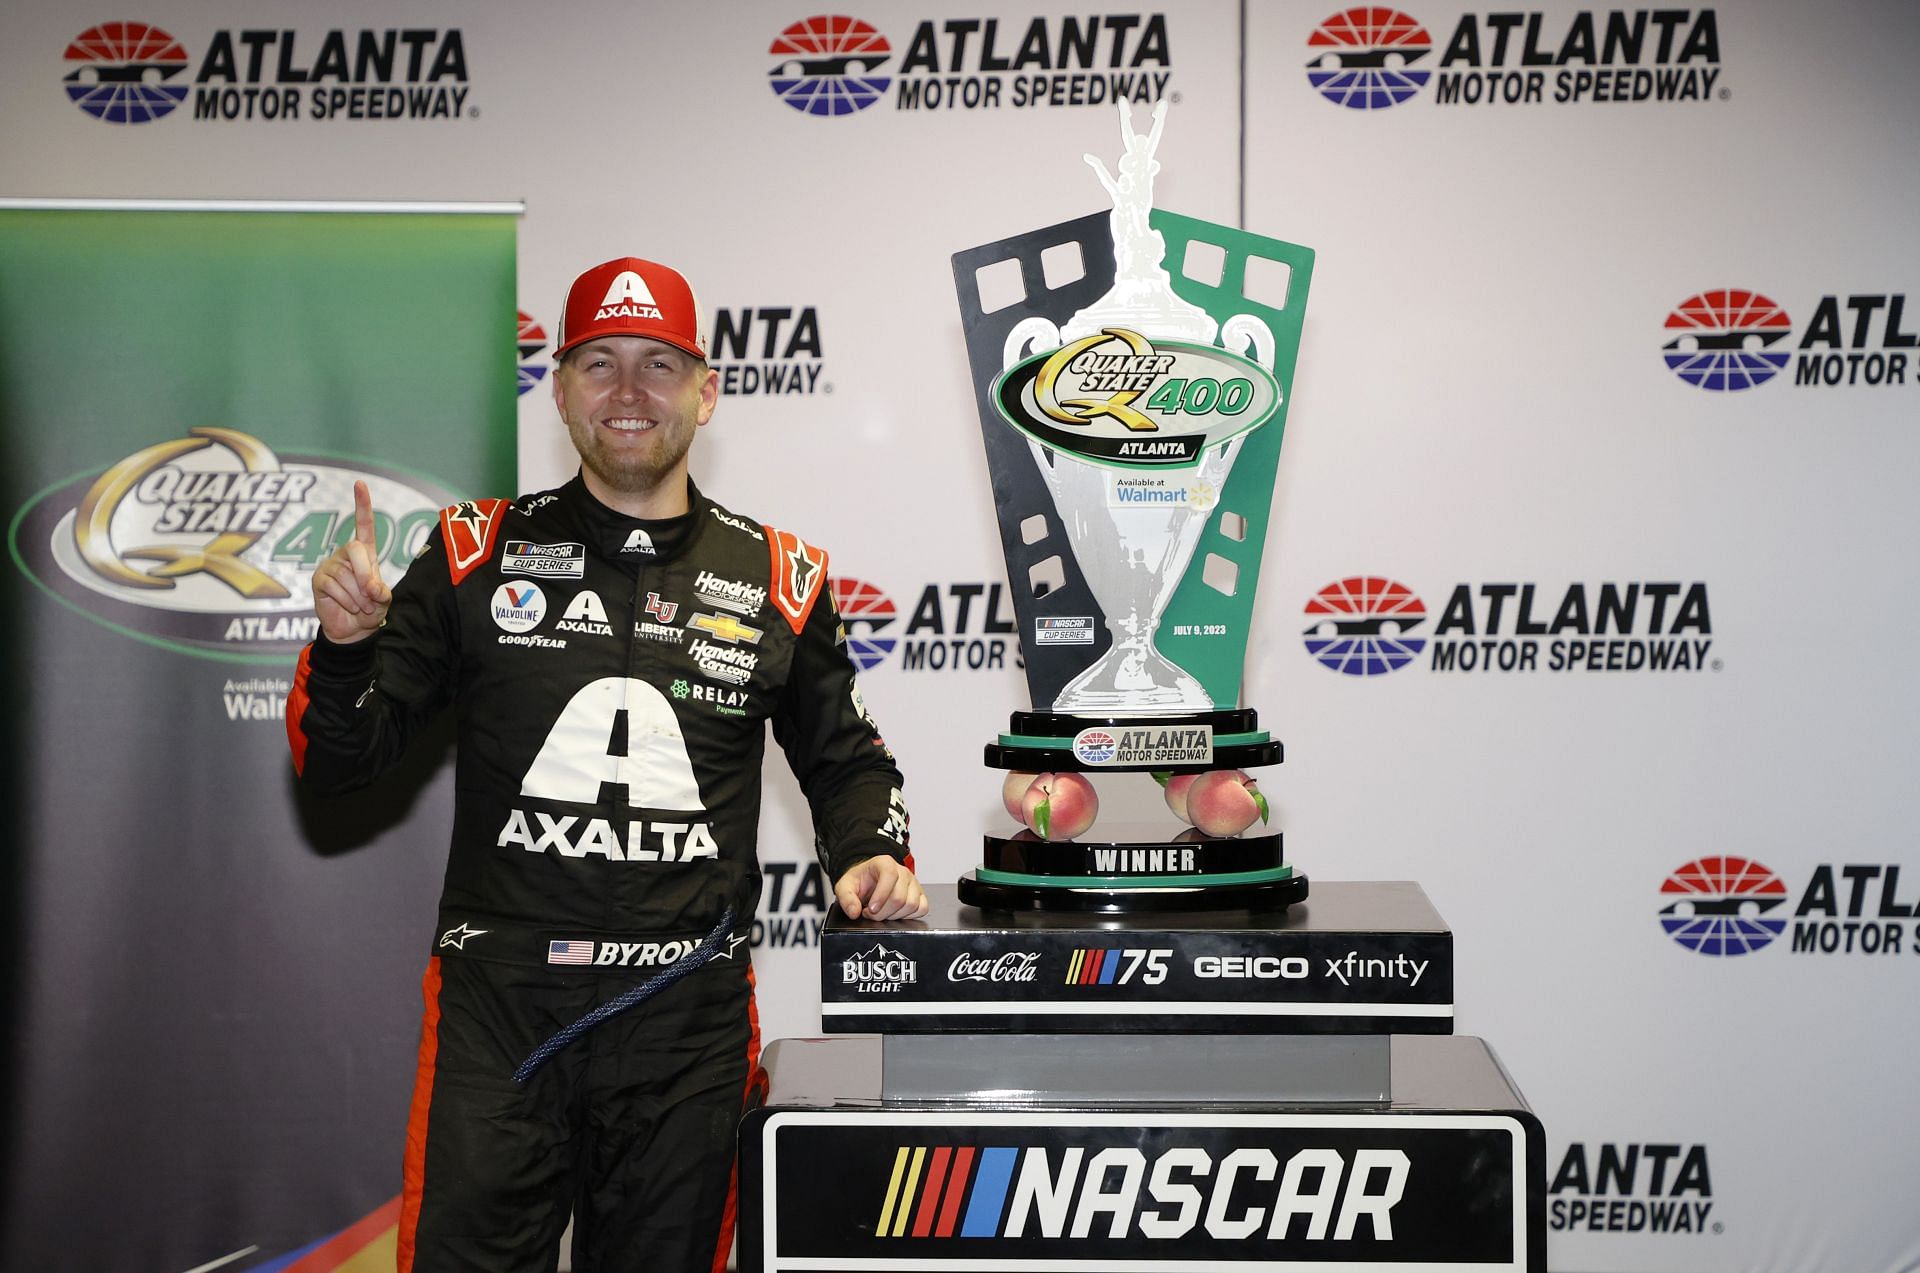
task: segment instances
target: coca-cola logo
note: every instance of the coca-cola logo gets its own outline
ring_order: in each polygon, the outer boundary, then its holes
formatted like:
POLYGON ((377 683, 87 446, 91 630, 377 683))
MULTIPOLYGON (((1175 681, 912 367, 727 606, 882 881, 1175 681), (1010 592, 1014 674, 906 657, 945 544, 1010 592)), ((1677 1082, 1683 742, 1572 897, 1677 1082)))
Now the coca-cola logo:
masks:
POLYGON ((955 957, 948 970, 949 981, 1031 982, 1037 979, 1039 954, 1028 952, 1008 952, 994 957, 978 956, 963 952, 955 957))

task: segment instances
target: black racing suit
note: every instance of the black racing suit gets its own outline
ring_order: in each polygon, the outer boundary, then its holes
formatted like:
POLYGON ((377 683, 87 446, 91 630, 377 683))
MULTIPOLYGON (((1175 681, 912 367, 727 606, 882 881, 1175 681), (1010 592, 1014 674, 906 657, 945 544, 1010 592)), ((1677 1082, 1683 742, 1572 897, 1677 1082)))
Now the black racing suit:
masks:
POLYGON ((400 1269, 546 1269, 572 1210, 576 1269, 719 1267, 730 1235, 732 1135, 757 1050, 747 947, 761 883, 756 847, 765 723, 770 721, 812 809, 818 855, 830 881, 871 855, 906 857, 906 814, 892 757, 863 708, 828 588, 825 553, 720 508, 690 486, 691 513, 665 522, 639 522, 601 506, 579 480, 518 501, 475 501, 449 508, 401 583, 378 635, 344 647, 319 639, 302 654, 288 709, 289 736, 303 783, 329 794, 362 785, 397 759, 417 729, 450 701, 458 712, 455 827, 426 981, 426 1012, 406 1158, 400 1269), (544 1040, 616 995, 673 965, 714 932, 731 909, 717 957, 645 1003, 596 1026, 522 1084, 512 1074, 544 1040))

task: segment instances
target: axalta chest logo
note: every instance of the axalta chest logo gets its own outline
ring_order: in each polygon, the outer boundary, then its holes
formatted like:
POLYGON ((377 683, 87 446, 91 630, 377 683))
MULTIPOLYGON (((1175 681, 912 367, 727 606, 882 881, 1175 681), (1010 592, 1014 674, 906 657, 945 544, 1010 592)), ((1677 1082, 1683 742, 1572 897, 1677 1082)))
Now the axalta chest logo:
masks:
POLYGON ((1711 392, 1739 392, 1766 384, 1793 364, 1793 384, 1800 387, 1899 386, 1920 382, 1911 352, 1920 342, 1920 331, 1910 330, 1903 291, 1821 295, 1803 332, 1793 340, 1793 322, 1787 310, 1770 296, 1755 289, 1730 287, 1705 291, 1684 299, 1668 313, 1664 326, 1669 336, 1661 348, 1665 363, 1682 381, 1711 392))
POLYGON ((1351 109, 1377 111, 1408 103, 1431 83, 1433 106, 1496 106, 1708 101, 1731 96, 1723 85, 1717 11, 1674 8, 1580 11, 1567 15, 1517 11, 1461 14, 1439 46, 1418 17, 1390 8, 1365 5, 1336 12, 1319 23, 1308 37, 1308 84, 1330 102, 1351 109))
POLYGON ((1024 19, 976 16, 922 19, 898 48, 886 34, 861 17, 822 14, 794 22, 777 33, 769 47, 769 84, 775 96, 797 111, 822 118, 852 115, 887 101, 897 110, 923 111, 1096 106, 1119 101, 1150 102, 1168 95, 1172 69, 1167 18, 1161 13, 1101 13, 1024 19))
POLYGON ((1361 575, 1334 581, 1311 597, 1303 610, 1308 623, 1303 635, 1306 651, 1324 667, 1347 676, 1374 677, 1422 664, 1431 671, 1493 674, 1695 672, 1722 666, 1711 653, 1714 640, 1707 583, 1696 581, 1612 581, 1553 585, 1531 582, 1455 583, 1435 616, 1415 590, 1387 576, 1361 575))
POLYGON ((1920 956, 1920 894, 1910 882, 1903 890, 1901 863, 1827 863, 1815 865, 1797 892, 1768 866, 1737 855, 1715 855, 1688 862, 1671 873, 1661 886, 1660 925, 1684 949, 1712 957, 1737 957, 1760 951, 1792 932, 1780 946, 1793 955, 1856 956, 1920 956))
POLYGON ((164 29, 142 22, 120 21, 91 27, 72 40, 64 51, 66 92, 84 112, 113 124, 145 124, 162 118, 190 100, 194 121, 450 120, 479 115, 468 101, 470 87, 463 33, 459 28, 404 27, 312 30, 253 28, 215 30, 208 39, 190 80, 182 77, 194 61, 189 48, 164 29))

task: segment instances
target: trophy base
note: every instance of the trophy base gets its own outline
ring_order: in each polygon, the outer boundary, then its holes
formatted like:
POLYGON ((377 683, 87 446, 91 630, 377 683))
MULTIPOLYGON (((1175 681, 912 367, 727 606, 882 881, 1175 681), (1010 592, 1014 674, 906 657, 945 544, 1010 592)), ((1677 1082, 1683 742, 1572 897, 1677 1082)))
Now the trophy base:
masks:
POLYGON ((1083 880, 1136 880, 1158 884, 1181 884, 1285 869, 1283 834, 1276 830, 1225 837, 1204 836, 1189 829, 1182 834, 1189 838, 1169 840, 1155 834, 1156 828, 1120 826, 1105 828, 1106 838, 1099 841, 1043 840, 1027 829, 1008 836, 984 835, 981 866, 992 879, 1034 875, 1053 877, 1064 885, 1083 880))
POLYGON ((1247 768, 1284 763, 1284 746, 1258 727, 1257 714, 1251 709, 1229 709, 1158 716, 1142 713, 1073 714, 1048 711, 1016 711, 1010 715, 1009 731, 985 747, 984 761, 989 768, 1018 771, 1157 771, 1198 772, 1218 768, 1247 768), (1205 731, 1197 745, 1171 749, 1153 744, 1190 728, 1205 731))
POLYGON ((1188 912, 1238 910, 1275 913, 1308 898, 1308 880, 1287 867, 1206 877, 1178 877, 1176 881, 1153 878, 1046 877, 997 872, 981 867, 962 876, 957 883, 960 902, 987 911, 1050 911, 1119 915, 1152 912, 1188 912))

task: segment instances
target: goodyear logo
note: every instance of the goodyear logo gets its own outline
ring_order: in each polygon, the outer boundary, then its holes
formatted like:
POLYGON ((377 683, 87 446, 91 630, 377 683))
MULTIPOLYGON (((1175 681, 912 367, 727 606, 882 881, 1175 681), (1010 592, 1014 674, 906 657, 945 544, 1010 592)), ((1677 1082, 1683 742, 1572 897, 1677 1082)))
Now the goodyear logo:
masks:
POLYGON ((1034 439, 1097 464, 1120 468, 1192 467, 1204 451, 1258 427, 1274 414, 1282 399, 1277 381, 1262 367, 1221 347, 1169 340, 1154 341, 1128 328, 1110 327, 1016 363, 995 380, 992 394, 1004 419, 1034 439))
POLYGON ((397 581, 452 497, 441 489, 425 489, 378 470, 278 455, 263 441, 236 429, 201 427, 145 447, 96 474, 86 474, 41 494, 15 517, 9 540, 14 559, 37 584, 126 635, 193 654, 284 658, 315 635, 310 579, 315 566, 353 533, 353 482, 366 480, 374 496, 377 550, 388 583, 397 581))

